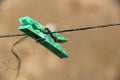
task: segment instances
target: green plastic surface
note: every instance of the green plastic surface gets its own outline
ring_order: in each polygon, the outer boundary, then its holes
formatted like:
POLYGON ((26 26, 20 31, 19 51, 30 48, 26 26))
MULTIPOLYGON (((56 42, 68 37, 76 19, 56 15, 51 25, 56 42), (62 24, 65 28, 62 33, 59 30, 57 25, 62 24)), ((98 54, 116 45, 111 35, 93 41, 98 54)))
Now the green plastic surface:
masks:
POLYGON ((67 58, 68 56, 68 55, 60 45, 58 43, 60 43, 66 42, 69 40, 58 33, 52 33, 56 38, 57 36, 58 41, 56 42, 58 42, 57 44, 50 35, 51 34, 47 34, 43 33, 46 32, 46 28, 42 25, 36 21, 31 18, 27 16, 25 17, 19 19, 19 20, 21 24, 21 25, 18 29, 26 34, 36 40, 39 40, 39 43, 51 51, 59 57, 62 58, 67 58))

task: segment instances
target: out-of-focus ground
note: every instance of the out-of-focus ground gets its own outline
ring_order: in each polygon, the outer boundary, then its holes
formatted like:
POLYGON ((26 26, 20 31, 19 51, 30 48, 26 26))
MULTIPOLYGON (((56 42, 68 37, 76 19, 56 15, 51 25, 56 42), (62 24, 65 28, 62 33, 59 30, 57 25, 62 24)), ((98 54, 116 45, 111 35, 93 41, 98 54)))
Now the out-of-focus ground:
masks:
MULTIPOLYGON (((57 57, 52 53, 42 46, 40 45, 30 38, 19 44, 16 48, 16 50, 22 59, 22 64, 21 68, 20 75, 17 80, 120 80, 120 27, 109 27, 111 28, 97 29, 77 32, 65 33, 61 34, 65 36, 70 39, 67 43, 63 44, 61 44, 65 50, 69 53, 69 58, 65 59, 61 59, 57 57)), ((114 23, 120 22, 120 13, 119 15, 120 7, 120 0, 0 0, 0 35, 5 34, 11 34, 22 33, 16 29, 20 26, 18 19, 21 17, 25 16, 29 16, 44 25, 51 22, 55 23, 57 26, 58 30, 75 28, 105 24, 114 23)), ((14 37, 16 38, 8 38, 0 39, 0 80, 13 80, 16 75, 16 70, 7 69, 7 68, 3 63, 7 64, 12 68, 16 67, 17 63, 17 62, 14 56, 12 55, 10 50, 15 41, 16 41, 20 38, 18 37, 14 37)))

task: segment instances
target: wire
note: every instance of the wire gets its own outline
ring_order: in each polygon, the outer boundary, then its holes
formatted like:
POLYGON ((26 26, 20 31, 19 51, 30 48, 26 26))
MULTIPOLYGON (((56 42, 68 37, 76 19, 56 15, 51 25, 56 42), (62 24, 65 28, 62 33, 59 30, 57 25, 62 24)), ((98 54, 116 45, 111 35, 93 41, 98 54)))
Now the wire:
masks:
POLYGON ((21 36, 25 36, 27 34, 13 34, 9 35, 0 35, 0 38, 4 38, 11 37, 21 36))
MULTIPOLYGON (((93 29, 98 28, 102 28, 114 26, 114 27, 119 26, 120 26, 120 23, 116 23, 118 24, 109 24, 96 26, 91 26, 87 27, 77 28, 72 29, 62 30, 50 32, 44 32, 45 34, 58 33, 63 33, 68 32, 79 31, 93 29)), ((10 35, 0 35, 0 38, 15 37, 20 36, 26 36, 26 34, 12 34, 10 35)))
POLYGON ((55 31, 51 33, 59 33, 70 32, 77 31, 86 30, 98 28, 102 28, 114 26, 117 27, 115 26, 120 26, 120 23, 116 24, 109 24, 96 26, 85 27, 72 29, 65 30, 55 31))
POLYGON ((20 43, 24 41, 28 36, 25 36, 19 39, 19 40, 14 43, 11 49, 12 54, 14 55, 17 60, 18 63, 16 67, 17 71, 17 73, 15 79, 16 80, 17 80, 18 77, 20 73, 21 65, 21 58, 20 57, 15 50, 15 47, 20 43))

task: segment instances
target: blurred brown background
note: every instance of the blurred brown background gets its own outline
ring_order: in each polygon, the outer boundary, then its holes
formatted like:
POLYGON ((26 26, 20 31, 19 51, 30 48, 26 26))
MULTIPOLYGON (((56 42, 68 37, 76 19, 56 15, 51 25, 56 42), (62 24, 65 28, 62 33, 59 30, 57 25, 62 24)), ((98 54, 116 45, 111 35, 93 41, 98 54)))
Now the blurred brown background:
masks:
MULTIPOLYGON (((22 65, 20 75, 17 80, 120 80, 120 28, 118 27, 109 27, 111 28, 97 29, 91 30, 78 32, 64 33, 62 34, 65 36, 70 40, 65 44, 61 44, 65 50, 69 53, 69 58, 65 59, 61 59, 56 56, 48 50, 31 39, 30 38, 19 44, 16 48, 16 49, 18 53, 22 59, 22 65)), ((9 34, 22 33, 16 29, 20 26, 18 19, 21 17, 25 16, 29 16, 44 25, 51 22, 55 23, 58 29, 58 30, 63 29, 79 28, 80 27, 99 25, 103 24, 116 23, 120 22, 120 0, 0 0, 0 34, 9 34)), ((16 70, 7 69, 7 68, 3 63, 3 62, 7 64, 12 68, 14 68, 17 64, 17 62, 14 56, 12 55, 10 50, 15 41, 16 41, 20 38, 19 37, 16 37, 12 38, 8 38, 0 39, 0 80, 13 80, 16 75, 16 70)))

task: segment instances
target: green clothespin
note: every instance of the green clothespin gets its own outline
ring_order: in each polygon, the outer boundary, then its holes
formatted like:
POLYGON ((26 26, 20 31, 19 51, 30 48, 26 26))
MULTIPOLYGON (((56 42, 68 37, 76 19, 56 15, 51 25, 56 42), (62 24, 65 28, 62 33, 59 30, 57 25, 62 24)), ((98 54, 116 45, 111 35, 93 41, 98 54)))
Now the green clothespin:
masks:
POLYGON ((64 50, 58 43, 63 43, 68 41, 68 39, 57 33, 49 33, 53 31, 48 28, 46 28, 42 25, 36 21, 31 18, 27 16, 25 17, 19 19, 19 20, 21 24, 21 25, 18 29, 23 32, 27 35, 31 37, 41 44, 42 45, 51 51, 59 57, 62 58, 67 58, 68 56, 68 55, 64 50), (46 32, 48 33, 50 34, 46 34, 46 32))

